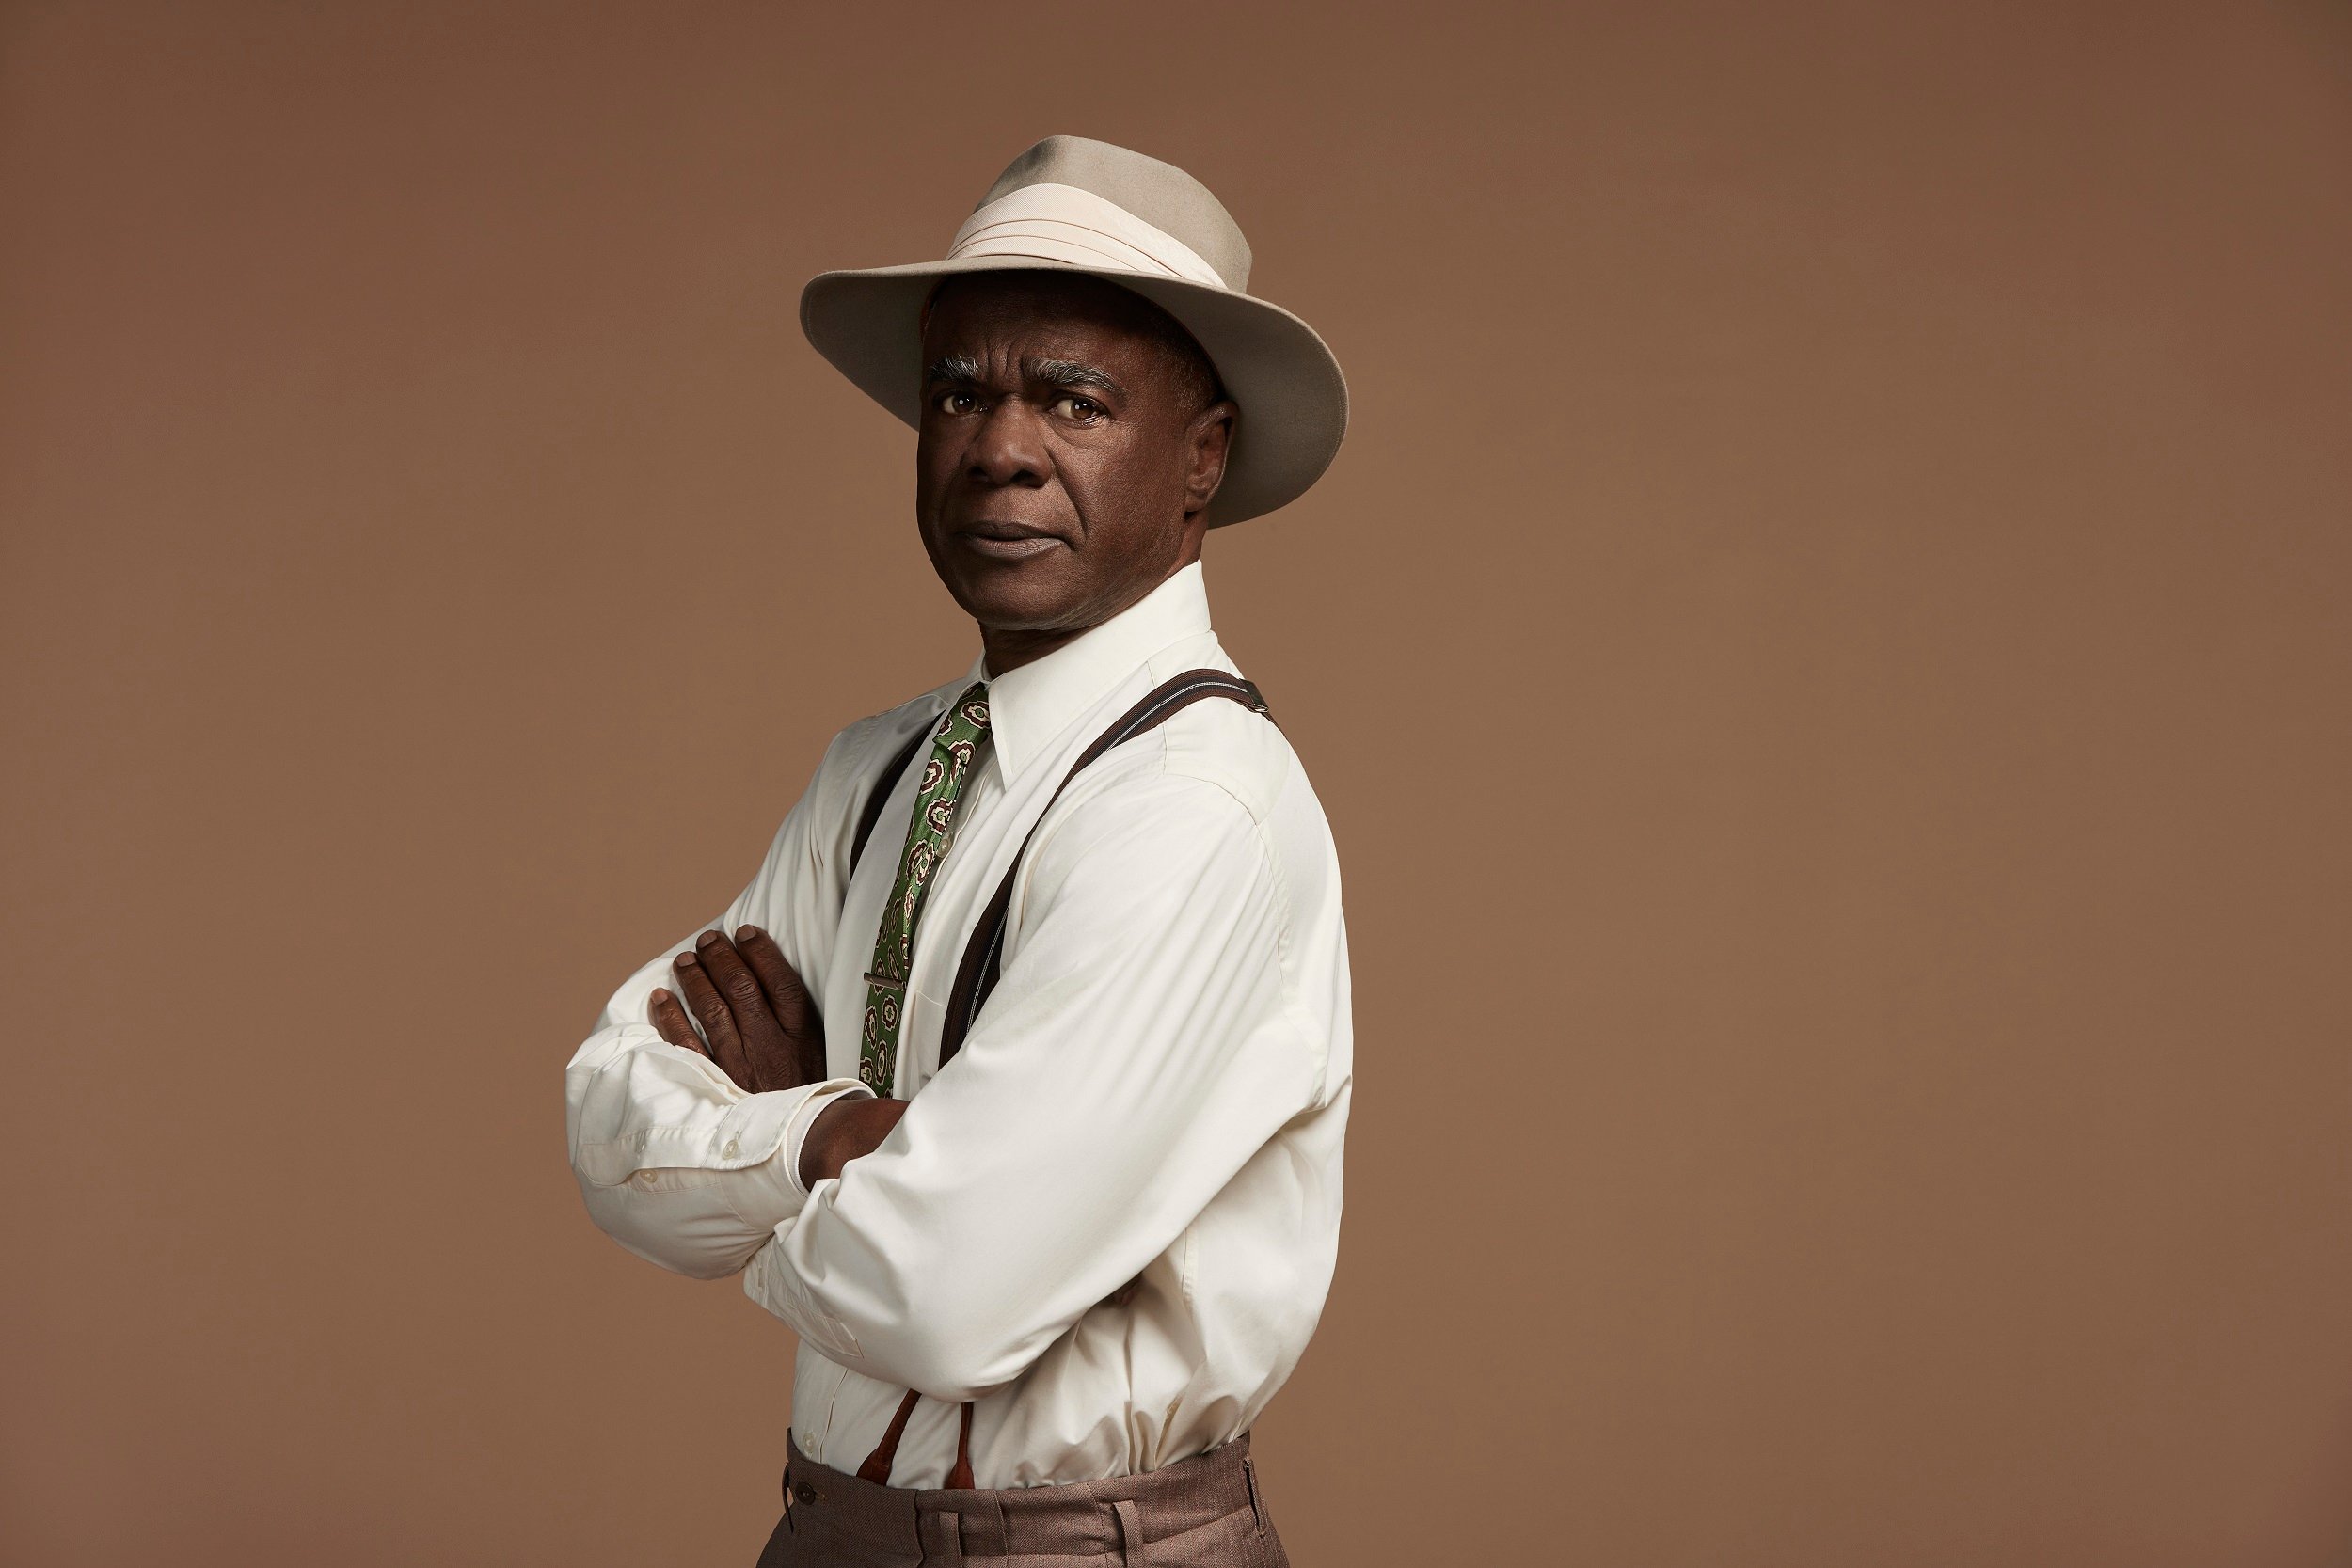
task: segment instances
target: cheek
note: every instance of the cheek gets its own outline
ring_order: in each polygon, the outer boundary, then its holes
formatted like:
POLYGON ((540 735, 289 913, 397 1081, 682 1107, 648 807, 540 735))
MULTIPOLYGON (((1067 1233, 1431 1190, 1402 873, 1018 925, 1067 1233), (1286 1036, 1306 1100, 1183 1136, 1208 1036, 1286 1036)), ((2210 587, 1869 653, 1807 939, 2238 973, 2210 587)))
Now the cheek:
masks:
POLYGON ((1183 477, 1147 441, 1132 440, 1120 444, 1072 450, 1057 456, 1057 475, 1079 515, 1091 531, 1125 531, 1156 526, 1173 498, 1182 496, 1183 477))

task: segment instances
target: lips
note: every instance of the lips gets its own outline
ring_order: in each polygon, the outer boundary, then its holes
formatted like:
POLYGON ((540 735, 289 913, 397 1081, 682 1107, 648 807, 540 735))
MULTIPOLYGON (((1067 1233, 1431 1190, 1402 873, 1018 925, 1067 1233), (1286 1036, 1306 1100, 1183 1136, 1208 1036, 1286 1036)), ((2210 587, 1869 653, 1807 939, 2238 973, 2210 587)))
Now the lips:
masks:
POLYGON ((1064 541, 1053 531, 1037 526, 1006 520, 985 519, 959 528, 955 536, 964 547, 985 558, 1008 562, 1026 560, 1062 546, 1064 541))

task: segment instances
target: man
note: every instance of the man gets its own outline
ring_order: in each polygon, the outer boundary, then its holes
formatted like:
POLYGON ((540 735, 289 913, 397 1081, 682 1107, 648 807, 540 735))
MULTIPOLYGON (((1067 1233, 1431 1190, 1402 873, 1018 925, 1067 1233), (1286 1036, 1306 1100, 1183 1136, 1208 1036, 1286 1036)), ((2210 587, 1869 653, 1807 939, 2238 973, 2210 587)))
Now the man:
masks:
MULTIPOLYGON (((1320 1314, 1335 1259, 1352 1058, 1344 937, 1329 830, 1294 753, 1211 632, 1199 562, 1204 531, 1277 508, 1312 484, 1338 449, 1346 411, 1337 363, 1303 322, 1246 293, 1249 249, 1216 198, 1179 169, 1104 143, 1056 136, 1017 158, 959 232, 945 261, 816 277, 803 294, 803 327, 836 368, 916 429, 916 520, 938 577, 979 628, 983 656, 964 675, 838 734, 750 884, 713 926, 643 968, 615 994, 566 1072, 571 1160, 595 1221, 632 1252, 689 1275, 728 1275, 799 1334, 784 1512, 762 1564, 874 1564, 1086 1555, 1162 1567, 1286 1563, 1248 1453, 1248 1428, 1294 1368, 1320 1314)), ((874 636, 905 611, 875 594, 874 636)))

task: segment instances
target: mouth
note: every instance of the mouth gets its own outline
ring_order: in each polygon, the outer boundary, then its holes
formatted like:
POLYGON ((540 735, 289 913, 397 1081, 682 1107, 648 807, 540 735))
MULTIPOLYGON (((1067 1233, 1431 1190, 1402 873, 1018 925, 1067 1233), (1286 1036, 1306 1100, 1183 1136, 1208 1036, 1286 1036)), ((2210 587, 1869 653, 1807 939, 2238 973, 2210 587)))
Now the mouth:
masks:
POLYGON ((955 536, 963 546, 987 559, 1010 562, 1031 559, 1063 546, 1064 541, 1052 531, 1032 525, 1004 520, 983 519, 959 529, 955 536))

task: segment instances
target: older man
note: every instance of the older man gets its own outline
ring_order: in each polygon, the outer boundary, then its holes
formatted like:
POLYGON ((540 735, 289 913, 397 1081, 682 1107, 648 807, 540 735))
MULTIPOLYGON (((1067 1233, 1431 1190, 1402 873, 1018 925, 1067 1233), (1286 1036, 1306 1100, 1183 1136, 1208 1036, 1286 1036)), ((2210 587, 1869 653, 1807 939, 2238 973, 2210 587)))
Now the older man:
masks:
MULTIPOLYGON (((803 326, 829 360, 916 430, 916 520, 938 577, 979 628, 982 656, 963 675, 837 735, 754 879, 718 922, 643 968, 615 994, 566 1073, 572 1162, 594 1219, 632 1253, 698 1277, 741 1273, 747 1292, 799 1335, 784 1513, 762 1563, 883 1564, 1088 1556, 1162 1566, 1285 1563, 1248 1451, 1248 1427, 1291 1372, 1319 1317, 1335 1259, 1352 1044, 1338 871, 1327 823, 1294 752, 1212 634, 1199 562, 1205 530, 1271 511, 1312 484, 1335 453, 1346 418, 1343 382, 1323 342, 1298 319, 1246 293, 1249 249, 1216 198, 1179 169, 1103 143, 1057 136, 1014 161, 936 263, 819 276, 803 295, 803 326)), ((879 595, 874 636, 900 613, 879 595)))

